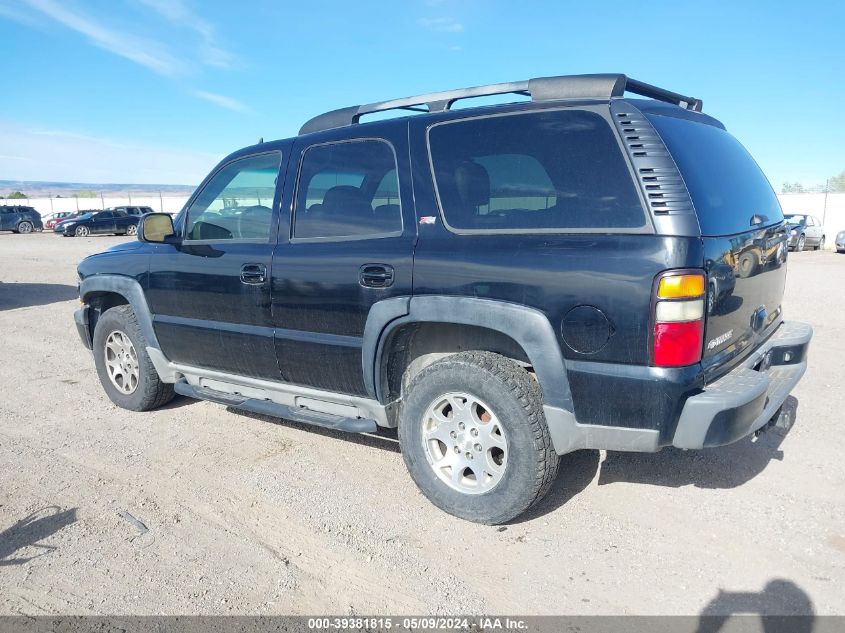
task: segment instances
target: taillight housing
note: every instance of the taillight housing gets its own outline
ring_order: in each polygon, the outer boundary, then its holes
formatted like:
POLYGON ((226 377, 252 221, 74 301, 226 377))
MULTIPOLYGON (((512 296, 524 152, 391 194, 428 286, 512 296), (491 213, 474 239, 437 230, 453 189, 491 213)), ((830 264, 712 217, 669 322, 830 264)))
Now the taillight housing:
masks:
POLYGON ((671 270, 660 274, 655 280, 653 293, 652 332, 652 360, 655 367, 681 367, 699 363, 702 357, 704 330, 706 277, 703 271, 695 270, 671 270))

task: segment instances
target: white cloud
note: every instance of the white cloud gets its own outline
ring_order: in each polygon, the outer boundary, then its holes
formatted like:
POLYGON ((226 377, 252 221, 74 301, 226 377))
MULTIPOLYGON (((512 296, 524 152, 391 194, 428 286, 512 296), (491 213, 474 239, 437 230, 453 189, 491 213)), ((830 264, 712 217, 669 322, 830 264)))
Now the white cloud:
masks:
POLYGON ((459 33, 464 31, 464 25, 453 18, 447 17, 438 17, 436 18, 422 18, 418 20, 418 24, 424 28, 434 32, 455 33, 459 33))
POLYGON ((210 23, 195 12, 181 0, 138 0, 142 3, 175 25, 194 31, 200 40, 200 56, 205 64, 220 68, 231 68, 235 59, 233 54, 220 47, 215 43, 217 39, 216 30, 210 23))
POLYGON ((252 111, 250 107, 236 99, 215 93, 197 90, 192 93, 195 96, 219 106, 236 112, 247 113, 252 111))
POLYGON ((43 181, 110 183, 193 184, 199 182, 222 157, 214 154, 169 147, 156 146, 132 140, 115 140, 67 131, 26 128, 13 122, 0 120, 0 136, 8 147, 15 147, 17 156, 0 156, 0 171, 5 179, 43 181))
POLYGON ((173 56, 158 42, 126 32, 110 28, 99 22, 72 10, 52 0, 24 0, 30 7, 59 23, 87 37, 91 43, 116 55, 121 56, 162 75, 173 76, 186 72, 187 64, 173 56))

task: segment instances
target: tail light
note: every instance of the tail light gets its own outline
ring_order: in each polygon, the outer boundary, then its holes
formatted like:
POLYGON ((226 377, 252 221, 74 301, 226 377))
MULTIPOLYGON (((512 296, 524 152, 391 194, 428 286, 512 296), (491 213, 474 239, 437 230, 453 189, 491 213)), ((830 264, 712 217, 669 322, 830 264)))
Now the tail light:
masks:
POLYGON ((652 357, 654 366, 667 367, 677 367, 691 365, 700 361, 702 356, 704 330, 705 284, 704 272, 683 271, 667 271, 658 277, 655 284, 653 308, 652 357))

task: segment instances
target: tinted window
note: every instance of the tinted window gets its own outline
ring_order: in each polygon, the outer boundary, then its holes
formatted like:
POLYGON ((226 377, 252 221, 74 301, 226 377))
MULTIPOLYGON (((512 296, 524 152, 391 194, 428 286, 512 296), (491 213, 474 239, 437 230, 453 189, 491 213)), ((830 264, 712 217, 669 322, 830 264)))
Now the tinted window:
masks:
POLYGON ((745 148, 729 133, 711 125, 665 116, 647 115, 666 144, 680 170, 694 204, 703 235, 730 235, 750 230, 752 217, 756 215, 767 218, 763 225, 776 224, 784 218, 776 196, 764 174, 745 148))
POLYGON ((237 160, 223 167, 204 188, 188 210, 185 237, 190 240, 269 239, 272 222, 272 210, 281 155, 275 152, 237 160))
POLYGON ((96 220, 103 220, 110 219, 114 216, 113 212, 108 211, 104 211, 104 212, 99 213, 94 216, 96 220))
POLYGON ((401 211, 398 194, 399 188, 393 151, 387 143, 373 140, 315 146, 306 150, 301 164, 295 212, 294 238, 349 237, 394 234, 402 230, 401 211))
POLYGON ((567 110, 464 120, 432 127, 429 134, 431 156, 438 193, 446 221, 452 228, 470 230, 547 230, 637 228, 645 225, 645 214, 612 130, 601 116, 592 112, 567 110))

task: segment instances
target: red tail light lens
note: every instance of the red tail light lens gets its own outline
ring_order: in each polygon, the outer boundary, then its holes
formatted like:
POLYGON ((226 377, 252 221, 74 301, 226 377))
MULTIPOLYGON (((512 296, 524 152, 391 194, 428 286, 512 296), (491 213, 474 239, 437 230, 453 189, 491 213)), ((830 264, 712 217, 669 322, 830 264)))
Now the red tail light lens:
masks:
POLYGON ((654 340, 653 355, 655 365, 665 367, 675 367, 691 365, 700 361, 703 343, 704 324, 702 319, 688 322, 670 323, 655 323, 653 336, 654 340))
POLYGON ((691 365, 700 361, 702 356, 704 329, 704 299, 705 277, 702 271, 668 271, 660 276, 655 284, 655 298, 653 315, 652 352, 653 365, 663 367, 678 367, 691 365))

